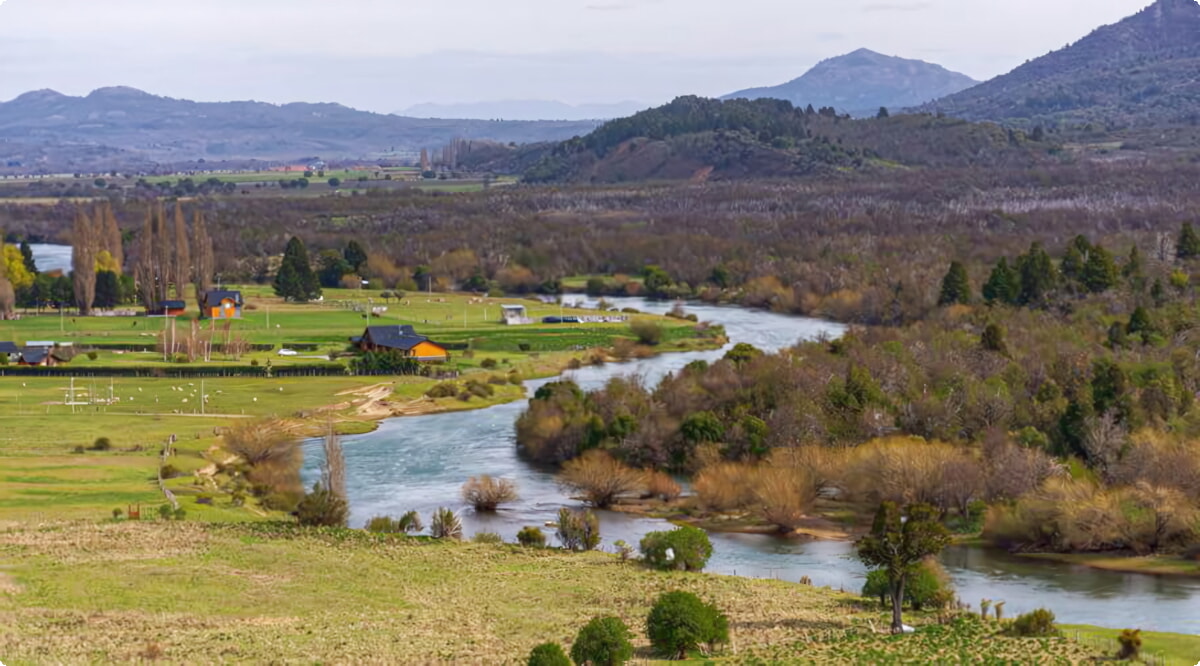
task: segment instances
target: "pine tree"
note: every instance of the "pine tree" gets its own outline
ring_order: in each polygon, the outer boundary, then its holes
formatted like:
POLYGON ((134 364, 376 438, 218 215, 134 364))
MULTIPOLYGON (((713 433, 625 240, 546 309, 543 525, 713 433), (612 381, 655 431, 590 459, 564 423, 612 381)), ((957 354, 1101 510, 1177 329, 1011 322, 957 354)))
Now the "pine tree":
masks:
POLYGON ((1145 287, 1144 264, 1137 244, 1133 245, 1121 270, 1122 275, 1129 281, 1131 287, 1136 291, 1141 292, 1145 287))
POLYGON ((1053 262, 1040 243, 1034 242, 1027 253, 1018 258, 1017 265, 1020 281, 1019 303, 1025 305, 1034 305, 1041 304, 1058 283, 1059 277, 1053 262))
POLYGON ((366 252, 357 241, 351 239, 348 243, 343 253, 343 257, 352 269, 352 272, 358 275, 362 275, 362 269, 366 263, 368 258, 366 252))
POLYGON ((968 304, 971 299, 971 292, 968 274, 961 262, 953 260, 942 282, 938 305, 942 306, 954 304, 968 304))
POLYGON ((1112 254, 1099 245, 1095 245, 1089 254, 1081 276, 1081 281, 1088 290, 1094 293, 1101 293, 1117 285, 1118 281, 1118 270, 1112 254))
POLYGON ((1069 280, 1082 281, 1084 267, 1092 252, 1092 247, 1088 240, 1082 235, 1077 235, 1068 246, 1060 265, 1060 271, 1063 277, 1069 280))
POLYGON ((1177 244, 1177 258, 1186 260, 1200 257, 1200 235, 1197 234, 1191 223, 1183 223, 1177 244))
POLYGON ((286 247, 282 263, 274 283, 275 294, 287 300, 302 302, 313 300, 320 296, 321 290, 318 278, 311 266, 306 248, 300 238, 292 237, 286 247))
POLYGON ((1007 259, 1000 258, 982 289, 982 294, 986 302, 990 305, 998 302, 1004 304, 1012 305, 1017 303, 1020 295, 1020 281, 1018 275, 1009 265, 1007 259))

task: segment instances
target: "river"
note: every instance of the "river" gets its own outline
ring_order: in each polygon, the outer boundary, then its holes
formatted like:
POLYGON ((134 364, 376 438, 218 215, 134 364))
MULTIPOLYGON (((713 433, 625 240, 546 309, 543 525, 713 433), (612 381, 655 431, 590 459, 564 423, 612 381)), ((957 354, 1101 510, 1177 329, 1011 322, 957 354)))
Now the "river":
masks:
MULTIPOLYGON (((370 434, 344 438, 352 526, 360 526, 375 515, 397 515, 417 509, 425 520, 439 505, 461 510, 466 534, 492 530, 511 542, 520 528, 553 520, 559 508, 576 504, 557 489, 552 474, 532 467, 517 457, 513 424, 526 405, 523 401, 470 412, 392 419, 370 434), (517 480, 521 499, 492 515, 477 515, 462 503, 458 490, 469 477, 483 474, 517 480)), ((941 558, 963 601, 976 605, 983 598, 1006 602, 1006 615, 1011 616, 1040 607, 1053 609, 1060 622, 1200 634, 1200 580, 1105 572, 1078 566, 1023 559, 984 548, 954 547, 941 558)), ((849 543, 780 538, 766 535, 712 534, 714 550, 707 572, 795 581, 806 575, 816 584, 859 591, 866 573, 849 543)), ((839 324, 738 308, 691 304, 686 309, 704 321, 723 324, 732 342, 747 342, 763 350, 775 350, 822 335, 837 337, 845 330, 839 324)), ((649 384, 697 359, 716 360, 724 350, 666 355, 627 363, 583 368, 565 374, 586 389, 598 387, 614 376, 636 374, 649 384)), ((646 532, 671 528, 665 521, 600 511, 601 531, 605 547, 620 539, 635 545, 646 532)), ((321 459, 320 444, 312 441, 306 448, 305 478, 311 483, 321 459)), ((616 304, 661 314, 672 305, 633 299, 612 299, 616 304)), ((549 379, 526 382, 530 394, 549 379)))
POLYGON ((62 270, 65 274, 71 271, 72 247, 67 245, 39 244, 31 244, 30 248, 39 272, 46 272, 56 270, 62 270))

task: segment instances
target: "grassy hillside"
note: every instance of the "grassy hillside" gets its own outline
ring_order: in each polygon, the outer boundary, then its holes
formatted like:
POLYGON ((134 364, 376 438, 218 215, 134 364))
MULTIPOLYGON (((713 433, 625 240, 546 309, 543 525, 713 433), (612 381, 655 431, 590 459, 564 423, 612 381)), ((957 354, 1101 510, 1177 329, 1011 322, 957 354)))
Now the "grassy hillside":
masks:
MULTIPOLYGON (((618 614, 640 635, 651 601, 662 591, 685 588, 717 604, 730 615, 732 643, 718 659, 731 662, 844 663, 928 663, 931 658, 970 663, 1082 663, 1089 650, 1061 639, 1016 639, 994 636, 995 627, 968 620, 949 626, 930 625, 931 618, 910 618, 922 628, 916 636, 892 637, 875 632, 887 624, 874 603, 810 586, 698 574, 652 572, 602 553, 574 554, 504 545, 459 544, 379 537, 356 531, 305 531, 291 526, 128 523, 75 523, 11 530, 0 534, 0 654, 8 665, 42 663, 129 663, 156 657, 170 663, 258 662, 291 663, 519 663, 533 646, 548 639, 569 645, 577 629, 595 614, 618 614)), ((635 640, 640 660, 650 658, 645 638, 635 640)))

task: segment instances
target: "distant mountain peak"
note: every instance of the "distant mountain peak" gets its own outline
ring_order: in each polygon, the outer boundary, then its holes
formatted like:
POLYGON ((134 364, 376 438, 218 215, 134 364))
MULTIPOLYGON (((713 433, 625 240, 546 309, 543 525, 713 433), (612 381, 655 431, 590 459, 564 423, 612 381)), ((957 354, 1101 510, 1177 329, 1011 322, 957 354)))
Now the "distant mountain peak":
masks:
POLYGON ((1036 59, 976 87, 933 102, 924 108, 975 120, 1021 120, 1051 123, 1063 120, 1079 122, 1112 121, 1146 124, 1181 122, 1200 117, 1200 31, 1200 5, 1194 0, 1161 0, 1114 24, 1100 27, 1073 44, 1036 59))
POLYGON ((111 86, 109 87, 104 87, 93 90, 87 97, 90 99, 95 98, 126 98, 130 99, 145 98, 158 98, 156 96, 136 88, 125 86, 111 86))
POLYGON ((968 76, 951 71, 937 64, 885 55, 867 48, 860 48, 849 53, 823 60, 802 76, 779 86, 748 89, 728 95, 722 99, 750 98, 772 98, 788 100, 797 106, 831 107, 855 115, 872 115, 881 107, 898 108, 914 106, 967 88, 977 83, 968 76))
POLYGON ((66 99, 67 96, 55 90, 46 88, 27 92, 15 98, 14 102, 54 101, 66 99))

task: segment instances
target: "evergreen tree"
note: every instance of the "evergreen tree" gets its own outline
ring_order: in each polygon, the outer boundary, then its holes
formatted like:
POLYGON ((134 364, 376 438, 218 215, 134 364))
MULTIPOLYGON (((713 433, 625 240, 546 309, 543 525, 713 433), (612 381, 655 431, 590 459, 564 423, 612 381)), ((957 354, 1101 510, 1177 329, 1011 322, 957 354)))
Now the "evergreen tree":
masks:
POLYGON ((1133 410, 1132 402, 1129 393, 1129 380, 1124 370, 1113 360, 1106 358, 1102 358, 1095 361, 1093 365, 1092 392, 1093 408, 1096 414, 1103 414, 1112 410, 1118 422, 1128 424, 1133 410))
POLYGON ((893 614, 891 629, 894 634, 902 633, 903 629, 901 610, 904 597, 906 583, 925 559, 938 554, 950 543, 949 531, 937 520, 936 510, 928 504, 913 504, 903 511, 894 503, 885 501, 879 507, 870 532, 857 543, 857 552, 860 559, 866 566, 885 570, 888 582, 893 614))
POLYGON ((968 304, 971 299, 971 292, 968 274, 961 262, 953 260, 942 282, 938 305, 942 306, 954 304, 968 304))
POLYGON ((1128 324, 1125 329, 1129 335, 1135 335, 1139 336, 1144 344, 1149 344, 1151 336, 1157 332, 1149 313, 1144 307, 1139 306, 1132 313, 1128 324))
POLYGON ((21 242, 20 246, 20 250, 26 270, 35 276, 38 272, 37 267, 33 255, 31 247, 27 240, 21 242))
POLYGON ((1017 259, 1017 269, 1020 281, 1020 290, 1018 302, 1023 305, 1037 305, 1043 303, 1048 294, 1058 285, 1059 276, 1053 262, 1040 243, 1034 242, 1027 253, 1017 259))
POLYGON ((1156 278, 1151 287, 1150 291, 1150 295, 1155 304, 1156 307, 1161 307, 1166 301, 1166 292, 1160 278, 1156 278))
POLYGON ((98 308, 110 309, 118 305, 121 300, 121 288, 118 276, 115 272, 106 270, 97 273, 95 287, 94 306, 98 308))
POLYGON ((1068 246, 1060 266, 1060 270, 1063 277, 1069 280, 1082 281, 1084 268, 1092 252, 1092 247, 1084 235, 1077 235, 1068 246))
POLYGON ((988 304, 1000 303, 1012 305, 1017 303, 1020 295, 1020 281, 1018 275, 1009 265, 1007 259, 1001 258, 995 266, 982 290, 982 295, 988 304))
POLYGON ((307 251, 302 241, 296 237, 292 237, 286 247, 282 263, 274 283, 275 294, 287 300, 302 302, 313 300, 320 296, 321 290, 317 276, 310 265, 307 251))
POLYGON ((1129 281, 1131 287, 1136 291, 1141 292, 1145 287, 1144 264, 1137 244, 1133 245, 1121 270, 1122 275, 1129 281))
POLYGON ((1094 293, 1101 293, 1117 285, 1118 281, 1118 270, 1112 254, 1098 244, 1092 248, 1083 269, 1081 281, 1088 290, 1094 293))
POLYGON ((886 106, 881 106, 877 114, 876 119, 884 119, 889 118, 890 114, 886 106))
POLYGON ((367 254, 360 244, 354 240, 350 240, 344 250, 343 257, 346 262, 351 268, 351 272, 360 275, 368 260, 367 254))
POLYGON ((1197 234, 1191 223, 1183 223, 1177 244, 1177 257, 1180 259, 1192 259, 1200 256, 1200 235, 1197 234))

